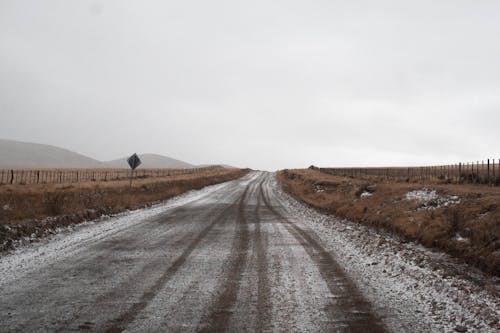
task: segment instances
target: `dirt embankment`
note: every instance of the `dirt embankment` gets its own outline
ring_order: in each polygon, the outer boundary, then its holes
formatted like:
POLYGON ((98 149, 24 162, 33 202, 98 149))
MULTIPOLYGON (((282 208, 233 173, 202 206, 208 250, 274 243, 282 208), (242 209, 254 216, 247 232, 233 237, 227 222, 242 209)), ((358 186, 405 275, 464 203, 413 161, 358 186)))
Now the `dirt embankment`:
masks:
POLYGON ((201 173, 135 180, 131 189, 128 181, 117 181, 97 183, 64 184, 58 185, 12 185, 0 186, 0 251, 11 249, 16 240, 28 238, 38 238, 54 232, 55 229, 98 218, 99 216, 113 214, 150 205, 156 202, 168 199, 188 191, 239 178, 248 173, 249 169, 229 169, 219 168, 205 171, 201 173))
POLYGON ((396 233, 408 240, 416 240, 428 247, 438 248, 454 256, 461 258, 491 274, 500 275, 500 188, 483 186, 434 184, 400 183, 332 176, 315 170, 283 170, 277 175, 285 190, 298 199, 314 207, 342 218, 360 222, 396 233))

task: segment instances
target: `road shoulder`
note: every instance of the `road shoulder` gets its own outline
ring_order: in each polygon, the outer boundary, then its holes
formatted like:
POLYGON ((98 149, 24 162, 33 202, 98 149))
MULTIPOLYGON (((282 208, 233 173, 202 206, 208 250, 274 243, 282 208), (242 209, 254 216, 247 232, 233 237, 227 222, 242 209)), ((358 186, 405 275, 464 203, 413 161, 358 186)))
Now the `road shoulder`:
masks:
POLYGON ((450 331, 466 329, 470 331, 499 331, 500 301, 495 286, 497 280, 444 254, 434 252, 412 242, 403 242, 397 237, 360 224, 338 219, 329 215, 322 214, 291 197, 282 190, 278 182, 274 179, 277 197, 291 221, 314 231, 324 246, 343 267, 372 305, 375 311, 383 316, 384 323, 393 331, 450 331))

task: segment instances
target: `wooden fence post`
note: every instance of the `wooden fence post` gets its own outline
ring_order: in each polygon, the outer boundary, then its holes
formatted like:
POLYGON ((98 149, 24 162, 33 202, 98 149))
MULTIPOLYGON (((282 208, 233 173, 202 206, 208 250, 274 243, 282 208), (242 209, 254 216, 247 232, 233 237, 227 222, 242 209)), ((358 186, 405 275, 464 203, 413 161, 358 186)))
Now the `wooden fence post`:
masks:
POLYGON ((476 174, 477 174, 476 178, 476 182, 478 183, 480 182, 479 169, 479 161, 477 161, 476 166, 476 174))
POLYGON ((459 166, 459 183, 460 183, 462 176, 462 164, 460 161, 459 166))
POLYGON ((488 181, 487 179, 488 184, 491 184, 490 179, 490 159, 488 159, 487 162, 487 175, 488 181))
MULTIPOLYGON (((484 160, 482 160, 481 167, 481 171, 483 174, 483 178, 484 176, 484 168, 485 170, 484 165, 484 160)), ((482 182, 484 183, 485 182, 484 179, 484 177, 482 182)))
POLYGON ((492 159, 492 169, 493 181, 493 185, 496 185, 496 179, 495 175, 496 177, 495 168, 495 159, 492 159))

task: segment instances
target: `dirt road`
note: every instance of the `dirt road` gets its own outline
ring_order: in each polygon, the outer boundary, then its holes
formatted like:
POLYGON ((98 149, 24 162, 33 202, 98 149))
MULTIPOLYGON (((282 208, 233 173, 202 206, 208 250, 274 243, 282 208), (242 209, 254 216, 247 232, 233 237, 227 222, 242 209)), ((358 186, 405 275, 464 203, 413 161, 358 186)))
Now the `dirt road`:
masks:
POLYGON ((500 327, 500 300, 495 291, 498 281, 443 255, 361 225, 321 214, 303 205, 284 193, 271 173, 253 172, 240 179, 191 192, 150 208, 135 211, 61 231, 52 237, 18 249, 14 254, 0 256, 0 332, 122 332, 384 332, 436 332, 467 331, 496 332, 500 327))
POLYGON ((385 331, 384 326, 328 251, 323 248, 313 231, 291 222, 284 207, 275 199, 270 173, 252 173, 242 179, 223 184, 171 206, 161 207, 145 216, 140 214, 90 235, 74 236, 58 248, 39 246, 37 255, 11 262, 10 272, 3 271, 0 281, 0 330, 4 332, 52 331, 56 332, 77 331, 117 332, 124 331, 190 331, 194 332, 215 331, 281 331, 286 332, 323 331, 385 331))

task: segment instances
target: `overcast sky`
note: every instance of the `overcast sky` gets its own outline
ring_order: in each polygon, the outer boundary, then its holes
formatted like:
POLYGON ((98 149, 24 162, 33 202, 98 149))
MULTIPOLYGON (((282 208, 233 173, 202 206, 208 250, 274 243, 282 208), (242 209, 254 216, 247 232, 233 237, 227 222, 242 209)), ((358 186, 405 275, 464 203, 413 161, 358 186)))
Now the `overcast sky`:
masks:
POLYGON ((411 165, 465 161, 500 156, 500 1, 423 0, 415 1, 289 1, 134 1, 0 0, 0 138, 51 144, 74 150, 101 160, 110 160, 137 151, 163 154, 192 163, 221 163, 270 170, 288 167, 370 165, 411 165))

